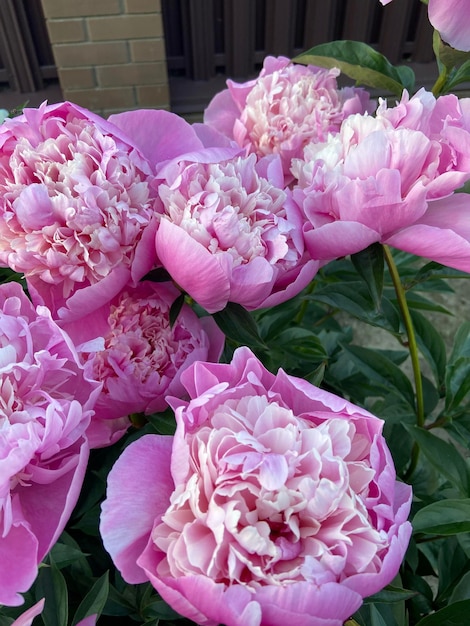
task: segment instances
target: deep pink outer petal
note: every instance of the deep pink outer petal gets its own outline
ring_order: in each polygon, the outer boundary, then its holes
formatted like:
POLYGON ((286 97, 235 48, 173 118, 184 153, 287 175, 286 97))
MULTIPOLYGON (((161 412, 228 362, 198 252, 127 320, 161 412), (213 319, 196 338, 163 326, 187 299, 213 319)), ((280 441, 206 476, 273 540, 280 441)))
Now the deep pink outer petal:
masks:
POLYGON ((161 578, 155 575, 156 568, 164 553, 156 551, 151 540, 139 560, 139 564, 146 572, 148 577, 152 584, 165 601, 177 612, 203 626, 217 626, 222 623, 226 626, 260 626, 262 617, 260 605, 254 601, 251 593, 240 585, 227 586, 221 583, 217 583, 205 576, 187 576, 175 578, 161 578))
POLYGON ((174 484, 170 474, 170 460, 173 437, 155 435, 146 435, 129 445, 121 455, 111 470, 108 477, 107 497, 102 506, 100 530, 104 545, 125 580, 132 584, 144 582, 148 579, 142 568, 137 565, 137 560, 145 547, 154 524, 169 506, 169 498, 174 489, 174 484))
POLYGON ((275 586, 261 587, 256 593, 254 597, 262 606, 263 624, 275 624, 292 623, 296 626, 340 626, 362 605, 362 594, 346 588, 341 584, 332 582, 317 587, 307 582, 303 582, 279 587, 275 586))
POLYGON ((363 250, 373 243, 380 241, 380 233, 358 222, 344 221, 335 221, 312 230, 308 230, 304 232, 307 249, 312 259, 319 260, 331 260, 359 252, 363 250))
POLYGON ((384 243, 401 250, 423 257, 427 258, 447 266, 470 273, 470 242, 463 239, 451 230, 438 229, 424 225, 416 225, 405 229, 388 238, 384 243))
POLYGON ((19 593, 28 591, 37 576, 38 550, 38 542, 32 531, 28 528, 28 524, 24 522, 13 526, 6 537, 0 537, 0 605, 17 606, 23 604, 24 600, 19 593))
MULTIPOLYGON (((89 456, 89 443, 84 437, 71 448, 67 449, 66 453, 70 458, 63 462, 65 472, 57 472, 57 478, 46 484, 35 482, 33 488, 26 487, 21 490, 21 504, 25 517, 29 522, 31 528, 38 540, 38 562, 42 559, 53 546, 62 532, 71 515, 80 494, 89 456)), ((54 475, 54 470, 50 470, 52 480, 54 475)))
POLYGON ((183 153, 202 149, 203 145, 189 123, 176 114, 163 110, 137 110, 111 115, 108 120, 116 125, 128 135, 153 166, 161 162, 178 156, 183 153))
POLYGON ((240 109, 235 102, 230 91, 227 89, 218 93, 210 102, 204 113, 204 123, 211 126, 228 137, 233 138, 233 127, 236 120, 240 114, 240 109))
POLYGON ((212 254, 182 229, 166 219, 162 219, 158 228, 155 239, 157 255, 160 261, 176 283, 204 308, 210 313, 214 313, 223 309, 229 300, 230 294, 230 279, 229 274, 230 268, 222 265, 223 256, 212 254))
POLYGON ((443 40, 454 48, 464 51, 470 51, 470 22, 469 18, 470 6, 469 0, 429 0, 428 11, 429 19, 434 28, 439 32, 443 40))

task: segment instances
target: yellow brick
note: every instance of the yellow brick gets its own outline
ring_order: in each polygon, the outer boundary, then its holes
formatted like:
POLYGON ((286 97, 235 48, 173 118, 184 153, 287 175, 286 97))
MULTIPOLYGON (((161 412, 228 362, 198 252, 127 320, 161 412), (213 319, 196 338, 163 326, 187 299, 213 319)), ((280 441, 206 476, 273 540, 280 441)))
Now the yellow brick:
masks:
POLYGON ((125 11, 128 13, 150 13, 161 12, 161 4, 160 0, 125 0, 125 11))
POLYGON ((121 13, 121 5, 120 0, 42 0, 42 5, 46 18, 82 17, 93 15, 108 15, 121 13))
POLYGON ((149 85, 145 86, 137 87, 137 101, 139 105, 144 108, 161 108, 170 109, 170 97, 168 85, 149 85))
POLYGON ((69 20, 48 20, 47 25, 50 40, 51 44, 60 43, 80 42, 85 40, 85 36, 84 23, 82 19, 71 19, 69 20))
POLYGON ((55 60, 58 67, 72 67, 101 65, 121 63, 128 63, 128 50, 126 42, 92 42, 94 43, 86 42, 82 44, 67 44, 57 45, 53 47, 55 60))
POLYGON ((71 69, 59 69, 58 72, 59 79, 62 89, 89 89, 96 86, 93 68, 75 68, 71 69))
POLYGON ((135 96, 133 88, 112 88, 114 89, 81 90, 64 90, 64 99, 69 100, 77 104, 93 111, 97 111, 109 108, 114 109, 122 109, 135 107, 135 96))
POLYGON ((125 86, 136 85, 150 85, 163 84, 167 83, 166 67, 164 63, 146 63, 122 65, 98 67, 96 68, 97 72, 98 84, 104 87, 112 87, 121 85, 125 86))
POLYGON ((163 39, 150 39, 146 40, 130 41, 131 60, 136 62, 164 61, 166 57, 164 41, 163 39))
POLYGON ((155 14, 149 15, 124 15, 107 18, 88 18, 88 25, 90 40, 96 41, 162 37, 163 33, 163 29, 161 15, 155 14))

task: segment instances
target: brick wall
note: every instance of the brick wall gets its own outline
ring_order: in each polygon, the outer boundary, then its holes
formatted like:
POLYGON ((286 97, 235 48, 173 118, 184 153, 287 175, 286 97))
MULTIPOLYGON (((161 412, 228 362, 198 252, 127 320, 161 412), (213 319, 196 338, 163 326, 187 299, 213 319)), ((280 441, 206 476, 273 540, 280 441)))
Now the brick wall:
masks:
POLYGON ((169 93, 165 59, 165 51, 160 0, 41 0, 64 98, 105 116, 111 113, 138 108, 169 108, 169 93))

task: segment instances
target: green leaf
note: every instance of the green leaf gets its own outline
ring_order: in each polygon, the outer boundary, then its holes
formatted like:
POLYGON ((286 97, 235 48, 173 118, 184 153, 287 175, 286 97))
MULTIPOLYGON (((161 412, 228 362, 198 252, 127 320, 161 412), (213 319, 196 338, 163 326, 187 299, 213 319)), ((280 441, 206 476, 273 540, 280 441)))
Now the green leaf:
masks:
POLYGON ((441 438, 423 428, 404 424, 405 427, 417 443, 429 462, 451 483, 465 496, 469 496, 469 482, 468 469, 465 461, 454 446, 441 438))
POLYGON ((367 285, 369 291, 377 311, 380 309, 382 295, 384 276, 384 256, 382 244, 376 243, 371 245, 361 252, 351 255, 351 260, 354 266, 367 285))
POLYGON ((370 379, 379 382, 389 390, 391 386, 414 408, 414 392, 410 381, 400 368, 382 354, 376 350, 366 348, 352 345, 343 345, 344 350, 349 353, 360 370, 367 375, 370 379))
POLYGON ((460 406, 465 397, 470 392, 470 322, 465 322, 458 330, 455 337, 453 349, 449 359, 446 375, 446 409, 449 410, 460 406))
POLYGON ((381 591, 369 597, 364 599, 364 603, 394 603, 404 601, 409 599, 417 595, 417 591, 399 588, 389 585, 381 591))
POLYGON ((53 547, 50 553, 57 567, 60 569, 71 564, 80 559, 84 558, 89 555, 82 552, 81 549, 70 545, 66 545, 62 543, 57 542, 53 547))
POLYGON ((439 386, 444 383, 446 367, 446 347, 441 335, 432 323, 422 315, 416 311, 410 309, 410 314, 412 319, 418 345, 419 349, 430 365, 436 381, 439 386))
POLYGON ((464 600, 447 606, 440 610, 425 617, 418 622, 416 626, 465 626, 468 622, 468 618, 470 611, 470 600, 464 600))
POLYGON ((470 572, 466 572, 456 585, 453 590, 452 594, 450 598, 449 603, 450 604, 464 600, 470 600, 470 572))
POLYGON ((107 601, 109 590, 109 575, 106 571, 95 583, 80 604, 75 614, 72 622, 72 626, 76 626, 79 621, 91 615, 100 615, 107 601))
POLYGON ((45 604, 41 616, 45 626, 65 626, 68 622, 68 596, 66 583, 62 574, 52 560, 50 564, 40 568, 36 585, 36 599, 45 598, 45 604))
POLYGON ((228 337, 241 345, 248 345, 249 347, 264 348, 268 348, 259 335, 256 323, 248 311, 240 304, 229 302, 222 311, 214 313, 213 317, 219 327, 224 333, 228 337))
POLYGON ((185 302, 185 294, 180 294, 173 302, 170 308, 169 315, 170 327, 173 327, 183 306, 185 302))
POLYGON ((470 531, 470 499, 448 499, 432 503, 421 509, 416 513, 412 521, 413 530, 419 533, 448 536, 470 531))
POLYGON ((309 64, 329 68, 337 67, 345 74, 359 83, 382 90, 388 91, 400 97, 404 88, 413 93, 415 79, 413 70, 407 66, 395 67, 382 55, 366 44, 361 42, 346 40, 340 40, 318 45, 292 59, 294 63, 309 64))
POLYGON ((470 53, 455 49, 443 42, 437 30, 434 34, 434 50, 438 59, 447 69, 451 69, 455 67, 466 63, 470 58, 470 53))
POLYGON ((275 347, 299 357, 317 361, 326 358, 327 354, 319 338, 309 330, 299 327, 293 327, 285 330, 277 336, 275 347))

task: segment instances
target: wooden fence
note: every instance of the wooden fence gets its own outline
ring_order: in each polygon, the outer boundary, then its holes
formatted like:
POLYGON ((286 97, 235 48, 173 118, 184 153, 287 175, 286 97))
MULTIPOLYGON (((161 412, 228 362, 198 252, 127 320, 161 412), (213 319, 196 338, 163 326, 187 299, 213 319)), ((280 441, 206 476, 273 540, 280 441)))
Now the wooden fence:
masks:
POLYGON ((218 87, 217 78, 228 76, 238 79, 245 79, 258 73, 265 55, 283 55, 291 57, 317 44, 340 39, 358 40, 369 44, 387 56, 392 63, 412 62, 421 64, 433 61, 432 30, 428 22, 426 6, 418 0, 396 0, 384 8, 378 0, 162 0, 168 67, 172 92, 172 108, 185 112, 185 102, 190 109, 203 102, 211 88, 211 81, 218 87))
POLYGON ((57 75, 40 0, 0 0, 0 81, 13 90, 23 92, 32 92, 42 88, 44 80, 56 78, 57 75))

